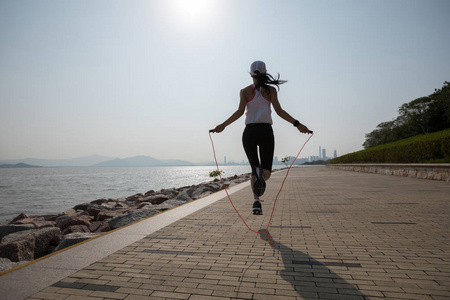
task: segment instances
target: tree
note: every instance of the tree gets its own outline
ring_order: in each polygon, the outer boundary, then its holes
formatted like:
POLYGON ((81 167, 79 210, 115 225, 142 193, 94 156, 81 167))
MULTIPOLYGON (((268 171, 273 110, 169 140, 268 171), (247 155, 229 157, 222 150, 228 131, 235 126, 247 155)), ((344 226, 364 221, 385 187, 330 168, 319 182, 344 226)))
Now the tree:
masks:
POLYGON ((434 93, 426 97, 418 98, 408 103, 403 104, 398 110, 399 116, 391 121, 378 124, 375 130, 365 135, 366 140, 363 144, 363 148, 367 148, 407 138, 421 134, 427 134, 433 132, 444 130, 450 128, 450 83, 446 81, 441 89, 435 89, 434 93))

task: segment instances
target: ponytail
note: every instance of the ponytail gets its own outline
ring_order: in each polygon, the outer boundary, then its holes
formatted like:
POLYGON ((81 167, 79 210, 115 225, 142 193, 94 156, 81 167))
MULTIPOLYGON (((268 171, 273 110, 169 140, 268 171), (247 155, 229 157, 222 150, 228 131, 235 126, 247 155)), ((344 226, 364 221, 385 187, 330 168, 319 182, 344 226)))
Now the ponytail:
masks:
POLYGON ((256 79, 256 88, 262 87, 267 89, 268 93, 270 93, 270 89, 268 87, 269 85, 273 85, 277 87, 278 91, 280 88, 278 86, 287 82, 286 80, 280 80, 280 73, 276 79, 271 75, 267 73, 261 73, 257 70, 255 71, 256 75, 254 76, 256 79))

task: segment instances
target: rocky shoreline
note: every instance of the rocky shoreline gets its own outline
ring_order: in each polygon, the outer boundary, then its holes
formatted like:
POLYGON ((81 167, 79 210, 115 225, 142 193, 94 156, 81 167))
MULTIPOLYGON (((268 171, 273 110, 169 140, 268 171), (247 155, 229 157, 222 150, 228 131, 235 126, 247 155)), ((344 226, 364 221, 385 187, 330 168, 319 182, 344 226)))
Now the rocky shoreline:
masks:
MULTIPOLYGON (((62 213, 54 215, 40 215, 28 216, 23 213, 20 214, 7 224, 0 224, 0 273, 14 267, 60 250, 75 244, 156 214, 185 203, 207 196, 223 189, 222 182, 205 182, 197 185, 187 186, 179 188, 165 189, 158 191, 151 190, 143 194, 139 193, 125 198, 109 199, 103 198, 80 204, 62 213)), ((251 173, 224 178, 224 183, 227 188, 249 180, 251 173)))

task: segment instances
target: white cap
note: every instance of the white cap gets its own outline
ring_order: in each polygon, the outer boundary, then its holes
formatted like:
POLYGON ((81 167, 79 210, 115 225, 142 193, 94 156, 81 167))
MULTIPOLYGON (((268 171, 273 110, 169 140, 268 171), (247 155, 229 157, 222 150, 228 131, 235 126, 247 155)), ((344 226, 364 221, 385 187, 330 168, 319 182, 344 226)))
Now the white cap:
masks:
POLYGON ((268 71, 266 71, 266 66, 264 62, 260 61, 256 61, 251 64, 251 66, 250 71, 251 75, 256 75, 255 71, 259 71, 259 73, 264 74, 268 71))

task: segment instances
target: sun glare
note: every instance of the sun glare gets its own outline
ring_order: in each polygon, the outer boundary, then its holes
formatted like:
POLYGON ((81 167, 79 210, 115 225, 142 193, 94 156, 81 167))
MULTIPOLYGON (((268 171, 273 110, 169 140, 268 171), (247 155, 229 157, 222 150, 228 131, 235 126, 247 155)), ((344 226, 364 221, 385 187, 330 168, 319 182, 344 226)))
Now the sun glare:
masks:
POLYGON ((207 18, 211 12, 214 1, 210 0, 175 0, 173 3, 174 7, 177 11, 178 15, 182 18, 191 22, 195 22, 203 20, 207 18))

